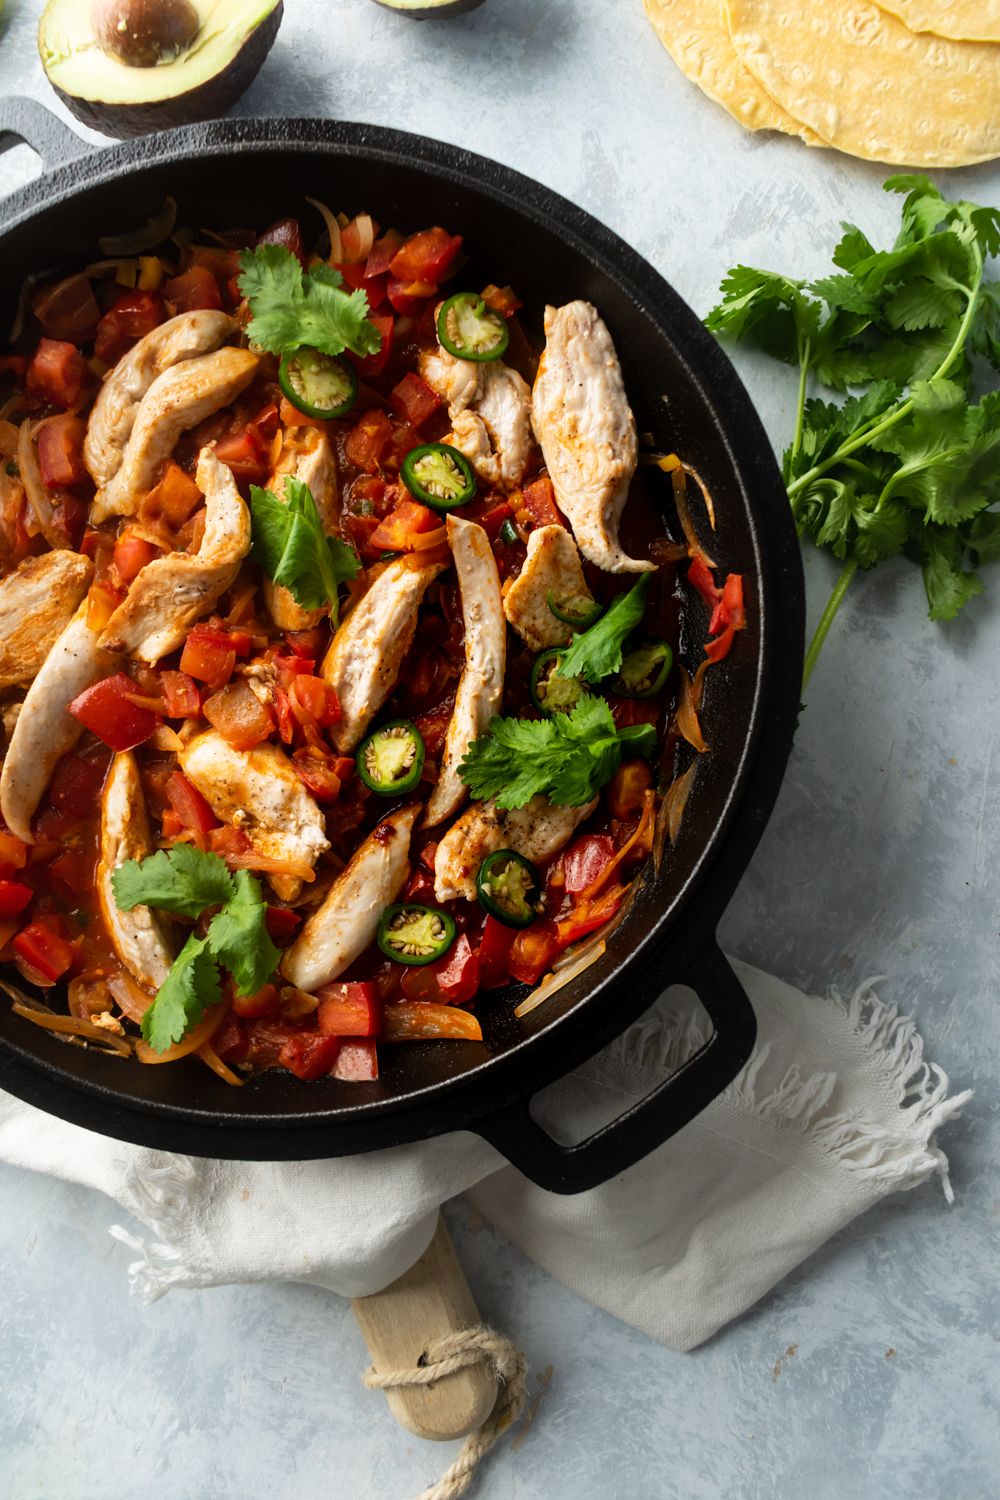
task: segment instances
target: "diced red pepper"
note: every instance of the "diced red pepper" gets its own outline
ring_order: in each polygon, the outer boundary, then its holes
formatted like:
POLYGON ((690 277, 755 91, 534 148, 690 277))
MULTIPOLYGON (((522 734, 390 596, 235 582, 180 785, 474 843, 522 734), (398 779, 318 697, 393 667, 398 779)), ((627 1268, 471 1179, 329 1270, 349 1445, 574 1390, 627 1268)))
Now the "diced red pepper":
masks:
POLYGON ((450 267, 462 245, 462 236, 453 236, 441 227, 435 227, 411 235, 403 244, 390 263, 391 275, 404 281, 422 281, 439 282, 450 267))
POLYGON ((71 489, 88 482, 89 477, 82 454, 87 425, 82 418, 67 413, 50 419, 38 431, 38 457, 42 480, 48 489, 65 488, 71 489))
POLYGON ((277 946, 286 947, 291 942, 302 922, 302 916, 290 908, 278 906, 268 906, 265 919, 268 935, 277 946))
POLYGON ((68 848, 49 865, 46 872, 49 885, 62 899, 75 906, 79 904, 80 898, 94 891, 96 856, 96 849, 92 847, 88 850, 81 848, 68 848))
POLYGON ((191 830, 203 838, 212 830, 218 827, 219 823, 206 799, 181 771, 173 771, 168 779, 166 786, 166 794, 171 808, 183 827, 191 830))
POLYGON ((0 918, 9 919, 20 915, 30 903, 34 894, 31 887, 5 879, 0 881, 0 918))
POLYGON ((341 759, 328 754, 315 746, 306 746, 295 751, 292 760, 295 771, 309 792, 321 803, 332 803, 339 797, 343 779, 337 769, 341 759))
POLYGON ((431 281, 398 279, 391 274, 387 280, 386 294, 391 305, 397 313, 403 316, 411 316, 422 311, 428 299, 435 296, 438 289, 436 283, 431 281))
POLYGON ((259 991, 251 995, 237 995, 232 998, 232 1010, 243 1019, 254 1019, 277 1015, 280 1010, 280 1000, 278 988, 274 983, 265 984, 259 991))
POLYGON ((556 932, 560 950, 601 927, 618 911, 625 894, 625 888, 620 885, 612 885, 602 894, 583 901, 566 917, 555 923, 556 932))
POLYGON ((397 231, 391 229, 375 240, 365 264, 365 279, 370 280, 380 277, 388 271, 393 259, 403 245, 403 236, 397 231))
POLYGON ((40 917, 25 927, 13 940, 14 951, 27 967, 32 978, 46 985, 54 984, 71 968, 76 959, 76 949, 56 928, 52 919, 40 917))
POLYGON ((219 441, 215 450, 218 460, 229 467, 238 483, 263 483, 270 470, 270 446, 264 439, 256 423, 250 422, 240 431, 219 441))
POLYGON ((518 932, 491 915, 487 915, 483 930, 478 953, 479 965, 479 984, 482 989, 493 989, 502 987, 510 982, 510 954, 518 932))
POLYGON ((482 292, 482 299, 488 307, 508 319, 524 306, 510 287, 500 287, 495 284, 491 283, 482 292))
POLYGON ((357 552, 363 563, 377 561, 380 555, 380 549, 374 545, 372 539, 380 524, 376 516, 346 514, 343 519, 347 535, 347 539, 357 552))
POLYGON ((496 541, 504 521, 510 519, 513 513, 511 505, 507 501, 477 500, 462 509, 462 517, 475 522, 484 528, 491 543, 496 541))
POLYGON ((161 555, 160 549, 143 537, 127 529, 120 535, 115 544, 113 555, 113 565, 118 579, 122 585, 130 584, 147 565, 161 555))
POLYGON ((304 630, 286 632, 285 638, 290 651, 300 658, 310 659, 313 664, 324 655, 329 639, 328 628, 324 623, 304 630))
POLYGON ((86 525, 89 508, 88 504, 79 496, 67 490, 58 489, 51 492, 53 508, 51 527, 64 540, 64 544, 74 550, 78 550, 86 525))
POLYGON ((184 524, 203 501, 203 496, 195 480, 191 477, 173 461, 169 461, 160 481, 146 497, 142 506, 143 513, 151 517, 162 517, 171 526, 176 528, 184 524))
POLYGON ((302 723, 306 717, 323 730, 341 721, 342 713, 336 690, 323 679, 300 672, 293 680, 288 690, 291 709, 302 723))
POLYGON ((550 921, 541 921, 517 933, 510 952, 509 969, 512 978, 529 985, 534 985, 551 966, 561 950, 561 943, 554 923, 550 921))
POLYGON ((400 503, 389 516, 382 520, 371 538, 371 544, 374 549, 393 551, 405 551, 413 549, 415 537, 441 530, 441 517, 428 507, 414 500, 407 499, 400 503))
POLYGON ((453 704, 447 704, 420 715, 414 721, 423 739, 427 754, 433 757, 439 755, 443 748, 453 711, 453 704))
POLYGON ((562 865, 565 891, 572 896, 584 891, 597 879, 614 858, 615 846, 612 838, 605 834, 583 836, 574 842, 562 857, 562 865))
POLYGON ((160 690, 166 709, 167 716, 174 718, 194 718, 199 716, 201 711, 201 693, 194 679, 184 671, 165 670, 160 673, 160 690))
POLYGON ((286 249, 296 256, 305 269, 306 261, 303 249, 301 229, 298 220, 293 218, 285 218, 277 221, 261 234, 258 240, 258 244, 276 244, 286 249))
POLYGON ((409 370, 392 390, 389 404, 415 428, 422 426, 443 404, 439 395, 418 375, 409 370))
POLYGON ((349 1039, 342 1044, 333 1070, 332 1076, 343 1081, 356 1082, 377 1080, 379 1074, 376 1041, 369 1039, 349 1039))
POLYGON ((120 296, 98 324, 94 349, 96 357, 108 364, 113 364, 136 342, 150 332, 164 320, 166 312, 161 296, 155 291, 127 291, 120 296))
POLYGON ((180 670, 213 689, 221 688, 230 678, 234 669, 237 655, 237 645, 232 632, 225 632, 206 625, 197 625, 189 633, 180 660, 180 670))
POLYGON ((191 311, 221 309, 223 302, 219 283, 212 271, 203 265, 193 265, 186 272, 165 282, 162 288, 163 298, 175 314, 191 311))
POLYGON ((49 404, 68 409, 78 404, 89 379, 90 373, 81 353, 74 345, 68 342, 41 338, 27 372, 26 383, 28 391, 40 397, 49 404))
POLYGON ((0 878, 9 878, 18 869, 24 868, 27 861, 28 848, 19 838, 5 830, 0 830, 0 878))
POLYGON ((238 1016, 229 1013, 211 1037, 211 1045, 217 1056, 228 1065, 238 1065, 246 1061, 249 1049, 248 1029, 238 1016))
POLYGON ((621 819, 629 818, 641 812, 645 801, 645 794, 652 786, 652 772, 644 760, 633 759, 624 762, 616 773, 607 789, 608 807, 614 817, 621 819))
POLYGON ((743 596, 743 582, 741 574, 729 574, 721 591, 717 590, 717 601, 708 627, 710 635, 715 635, 731 625, 734 630, 745 628, 745 610, 743 596))
POLYGON ((403 975, 401 986, 405 1000, 442 1005, 463 1005, 473 998, 479 987, 479 962, 466 934, 461 933, 447 954, 441 959, 431 965, 408 967, 403 975))
POLYGON ((382 457, 392 439, 392 425, 387 415, 380 410, 374 409, 362 414, 347 438, 345 445, 345 455, 349 462, 372 473, 377 472, 382 457))
POLYGON ((688 568, 687 577, 688 581, 700 596, 708 608, 715 610, 719 597, 719 591, 716 586, 713 574, 700 555, 693 557, 688 568))
POLYGON ((158 722, 156 714, 129 701, 136 692, 136 683, 124 673, 118 673, 95 684, 78 695, 68 706, 68 712, 115 751, 126 751, 145 741, 155 732, 158 722))
POLYGON ((341 1045, 339 1037, 316 1032, 299 1032, 289 1038, 282 1047, 278 1059, 279 1065, 294 1073, 301 1080, 312 1081, 329 1074, 335 1065, 341 1045))
POLYGON ((317 991, 319 1005, 317 1014, 318 1026, 321 1032, 341 1037, 375 1037, 381 1028, 382 1005, 378 985, 373 981, 342 981, 328 984, 317 991))
POLYGON ((349 353, 348 356, 361 377, 366 380, 374 379, 383 372, 392 354, 395 337, 395 320, 391 314, 375 314, 369 319, 380 334, 381 346, 377 352, 363 357, 349 353))
POLYGON ((553 486, 551 481, 547 476, 543 476, 525 487, 523 491, 523 507, 527 512, 534 526, 539 527, 563 523, 562 517, 555 503, 553 486))
POLYGON ((107 770, 107 762, 101 763, 70 753, 62 757, 56 765, 49 786, 49 799, 52 805, 60 811, 76 817, 87 817, 95 812, 107 770))

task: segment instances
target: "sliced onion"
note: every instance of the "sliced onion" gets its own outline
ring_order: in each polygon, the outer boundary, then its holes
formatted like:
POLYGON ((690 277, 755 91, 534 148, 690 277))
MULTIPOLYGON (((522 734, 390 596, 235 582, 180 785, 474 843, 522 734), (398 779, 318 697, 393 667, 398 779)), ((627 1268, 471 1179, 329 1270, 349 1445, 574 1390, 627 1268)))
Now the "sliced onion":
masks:
POLYGON ((606 942, 603 938, 594 943, 590 944, 584 952, 574 954, 571 962, 558 971, 554 969, 547 975, 530 995, 515 1008, 514 1015, 520 1018, 530 1013, 583 972, 599 959, 606 949, 606 942))
POLYGON ((68 1038, 99 1043, 121 1056, 131 1056, 132 1045, 129 1039, 118 1036, 90 1022, 73 1016, 56 1013, 23 997, 4 983, 1 987, 12 997, 12 1009, 16 1014, 46 1030, 60 1034, 68 1038))
POLYGON ((276 859, 252 849, 243 853, 234 854, 226 853, 223 857, 228 868, 232 870, 244 869, 253 870, 268 874, 300 879, 306 882, 315 881, 315 871, 307 863, 276 859))
POLYGON ((6 459, 12 458, 16 455, 19 436, 18 426, 6 419, 0 419, 0 456, 6 459))
POLYGON ((700 542, 691 517, 687 502, 686 485, 686 469, 681 466, 671 470, 671 478, 678 518, 688 544, 689 554, 693 557, 700 557, 706 566, 713 569, 717 566, 700 542))
POLYGON ((692 788, 699 763, 696 759, 687 770, 671 784, 665 795, 662 810, 666 817, 666 828, 672 844, 676 842, 686 804, 692 788))
POLYGON ((154 997, 139 986, 131 976, 123 972, 108 977, 107 987, 123 1014, 136 1023, 140 1022, 152 1003, 154 997))
POLYGON ((58 534, 53 525, 54 510, 47 490, 42 479, 34 441, 34 437, 49 418, 37 423, 22 422, 18 436, 17 461, 29 508, 40 530, 51 547, 56 551, 67 546, 66 538, 58 534))
POLYGON ((186 1037, 163 1052, 156 1051, 143 1039, 136 1042, 135 1055, 139 1061, 148 1065, 153 1065, 174 1062, 198 1050, 210 1039, 221 1023, 226 1012, 226 1006, 221 1003, 207 1010, 201 1022, 192 1029, 186 1037))
POLYGON ((340 226, 337 219, 329 208, 321 201, 307 196, 305 200, 318 211, 323 219, 327 229, 330 241, 329 264, 336 265, 342 262, 342 246, 340 226))
POLYGON ((679 663, 679 671, 681 683, 680 699, 676 713, 676 725, 685 740, 700 753, 706 752, 708 747, 704 739, 698 715, 701 699, 703 676, 707 662, 703 662, 692 679, 683 665, 679 663))
POLYGON ((167 195, 161 208, 141 226, 134 230, 122 234, 100 237, 97 243, 103 255, 110 256, 132 256, 153 248, 167 238, 173 230, 177 220, 177 204, 173 197, 167 195))
POLYGON ((47 278, 47 272, 31 273, 23 279, 21 286, 14 317, 8 338, 9 344, 14 344, 19 338, 24 329, 33 293, 39 282, 47 278))
POLYGON ((234 1073, 219 1057, 207 1041, 197 1051, 197 1056, 214 1072, 228 1084, 232 1086, 243 1086, 244 1080, 234 1073))
POLYGON ((358 263, 366 261, 373 245, 375 236, 373 219, 367 214, 358 214, 354 221, 358 231, 359 240, 358 263))

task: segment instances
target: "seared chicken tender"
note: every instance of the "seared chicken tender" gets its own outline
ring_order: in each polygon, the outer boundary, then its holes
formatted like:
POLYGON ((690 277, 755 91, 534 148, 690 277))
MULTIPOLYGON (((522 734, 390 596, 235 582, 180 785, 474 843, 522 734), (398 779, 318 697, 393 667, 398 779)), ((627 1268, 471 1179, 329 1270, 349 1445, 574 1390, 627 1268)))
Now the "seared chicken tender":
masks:
POLYGON ((568 531, 557 523, 532 530, 528 538, 526 559, 519 575, 510 585, 504 596, 504 610, 507 620, 533 651, 569 644, 573 633, 572 626, 558 618, 549 606, 549 594, 556 601, 579 601, 580 606, 594 602, 586 583, 578 550, 568 531))
POLYGON ((553 484, 558 505, 569 520, 581 552, 590 561, 608 573, 652 571, 654 564, 629 557, 619 545, 619 522, 637 462, 637 438, 634 418, 627 400, 620 364, 608 329, 591 303, 576 301, 560 308, 547 307, 545 317, 546 346, 541 358, 532 394, 532 422, 553 484))
POLYGON ((57 638, 28 691, 15 724, 0 777, 0 810, 9 829, 26 843, 34 843, 30 824, 60 758, 72 749, 84 727, 67 710, 69 703, 88 687, 114 670, 115 658, 99 646, 97 635, 87 624, 87 604, 85 599, 68 625, 57 638))
POLYGON ((156 378, 166 370, 184 361, 217 349, 238 330, 235 319, 221 311, 197 310, 179 314, 151 331, 120 359, 108 375, 96 398, 89 417, 84 448, 84 462, 98 490, 106 486, 118 471, 139 405, 156 378))
MULTIPOLYGON (((338 535, 339 508, 336 461, 329 439, 325 433, 314 427, 300 426, 287 429, 284 433, 280 456, 267 486, 279 499, 284 500, 284 479, 289 476, 297 478, 308 487, 316 504, 323 528, 328 536, 338 535)), ((268 611, 275 625, 282 631, 295 631, 308 629, 319 623, 328 613, 327 608, 308 609, 298 604, 289 590, 264 577, 263 588, 268 611)))
POLYGON ((119 959, 141 986, 154 993, 165 980, 174 958, 173 927, 165 917, 146 906, 138 906, 128 911, 119 910, 113 890, 112 875, 116 869, 129 860, 141 861, 154 850, 138 766, 132 752, 123 752, 114 757, 104 785, 101 804, 100 855, 96 879, 97 894, 105 929, 119 959))
POLYGON ((409 848, 412 830, 422 808, 416 804, 389 814, 375 828, 331 886, 319 908, 308 918, 299 935, 287 952, 280 969, 291 984, 310 992, 338 977, 373 942, 383 910, 397 898, 410 873, 409 848))
POLYGON ((435 856, 435 898, 440 902, 461 897, 471 901, 477 900, 476 875, 484 859, 495 850, 511 849, 533 862, 545 861, 556 854, 569 839, 576 828, 597 806, 597 798, 582 807, 569 807, 552 804, 543 794, 537 794, 522 808, 510 810, 499 809, 492 801, 475 803, 459 817, 438 844, 435 856))
POLYGON ((287 873, 267 875, 274 889, 283 900, 294 900, 312 871, 318 856, 329 847, 323 814, 300 780, 287 756, 277 747, 266 742, 248 751, 234 749, 219 733, 211 729, 190 740, 178 753, 182 769, 221 821, 245 831, 257 853, 290 866, 287 873))
POLYGON ((444 747, 438 779, 428 803, 425 822, 429 828, 451 816, 466 799, 467 791, 458 769, 472 741, 484 733, 492 717, 499 712, 503 691, 506 656, 506 628, 496 561, 486 531, 477 524, 449 515, 447 519, 448 540, 453 554, 460 590, 465 628, 465 665, 459 684, 444 747))
POLYGON ((410 558, 402 557, 392 560, 340 626, 322 664, 321 674, 337 693, 342 713, 341 721, 329 730, 340 754, 348 754, 358 745, 370 722, 394 687, 401 667, 414 638, 420 604, 428 586, 443 571, 444 563, 415 566, 410 558))
POLYGON ((126 652, 151 665, 183 644, 190 627, 213 607, 234 580, 251 544, 250 514, 237 489, 232 473, 207 446, 200 453, 196 480, 206 498, 206 524, 197 554, 176 553, 150 561, 135 577, 123 602, 113 613, 101 637, 101 646, 117 652, 126 652))
POLYGON ((94 566, 89 559, 66 548, 24 559, 13 573, 0 582, 0 690, 30 683, 36 675, 54 642, 73 616, 91 581, 94 566))
POLYGON ((156 481, 161 465, 168 459, 180 435, 234 400, 251 381, 257 369, 258 357, 247 350, 227 347, 174 365, 156 378, 140 402, 120 466, 110 481, 97 493, 91 507, 91 522, 96 525, 114 515, 132 515, 156 481))
POLYGON ((471 463, 481 478, 491 484, 514 489, 523 478, 532 442, 530 414, 531 393, 522 376, 499 360, 479 363, 457 359, 442 349, 420 355, 420 376, 447 402, 453 430, 449 440, 471 463))

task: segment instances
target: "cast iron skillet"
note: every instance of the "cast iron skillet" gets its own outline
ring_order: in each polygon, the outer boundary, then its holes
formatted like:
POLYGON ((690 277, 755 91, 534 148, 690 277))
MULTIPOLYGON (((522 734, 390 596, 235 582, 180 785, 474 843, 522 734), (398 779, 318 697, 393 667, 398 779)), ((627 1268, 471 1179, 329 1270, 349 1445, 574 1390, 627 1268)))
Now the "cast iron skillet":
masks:
POLYGON ((765 433, 731 364, 678 295, 620 239, 570 203, 505 167, 438 142, 372 126, 312 120, 240 120, 194 126, 92 153, 40 105, 14 100, 0 104, 0 139, 27 140, 51 169, 0 206, 0 246, 4 266, 0 326, 6 329, 23 275, 83 264, 95 254, 95 236, 140 224, 171 193, 179 203, 179 223, 214 226, 258 225, 302 211, 305 194, 406 227, 440 222, 463 234, 473 262, 471 280, 511 283, 537 317, 547 301, 585 297, 597 305, 615 336, 638 426, 697 465, 714 493, 719 515, 714 551, 721 566, 745 576, 749 623, 726 662, 708 673, 704 719, 712 753, 703 759, 678 840, 655 881, 648 880, 602 959, 521 1023, 505 1000, 480 1005, 485 1044, 426 1042, 383 1049, 381 1078, 375 1084, 301 1083, 289 1074, 270 1074, 237 1091, 194 1063, 144 1068, 66 1045, 0 1007, 0 1087, 87 1129, 162 1149, 236 1159, 307 1159, 352 1154, 465 1128, 483 1136, 537 1183, 566 1194, 599 1184, 645 1155, 702 1110, 732 1079, 752 1049, 757 1025, 749 1001, 718 948, 713 932, 764 828, 790 751, 798 704, 803 632, 803 586, 799 551, 786 499, 765 433), (673 981, 692 985, 712 1019, 714 1034, 698 1055, 639 1104, 577 1145, 560 1145, 531 1118, 532 1095, 590 1056, 631 1023, 673 981))

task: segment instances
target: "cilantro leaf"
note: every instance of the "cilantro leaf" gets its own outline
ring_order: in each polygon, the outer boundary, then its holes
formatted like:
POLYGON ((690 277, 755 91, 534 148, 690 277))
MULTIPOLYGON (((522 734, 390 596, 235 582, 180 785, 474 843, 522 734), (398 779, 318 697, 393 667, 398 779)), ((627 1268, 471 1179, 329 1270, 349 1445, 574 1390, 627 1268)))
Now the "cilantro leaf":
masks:
POLYGON ((200 851, 187 844, 177 843, 168 851, 160 850, 140 862, 130 859, 112 872, 112 885, 118 907, 124 911, 142 904, 194 919, 209 907, 223 904, 230 899, 233 889, 232 878, 223 860, 217 854, 200 851))
POLYGON ((267 907, 263 897, 259 880, 245 869, 235 873, 233 895, 221 912, 214 917, 208 930, 207 940, 212 956, 233 974, 240 994, 252 995, 262 988, 274 974, 281 956, 280 951, 271 941, 266 928, 267 907))
POLYGON ((920 563, 929 607, 929 618, 936 621, 951 621, 969 601, 983 592, 983 584, 977 573, 963 569, 964 547, 959 537, 945 528, 928 527, 924 529, 915 550, 920 563))
POLYGON ((305 273, 297 257, 281 245, 265 244, 241 253, 239 286, 252 314, 247 330, 250 341, 260 348, 282 356, 305 346, 336 356, 348 349, 361 356, 377 353, 381 346, 381 334, 368 318, 369 306, 364 290, 344 291, 342 276, 331 267, 321 262, 305 273))
POLYGON ((251 485, 251 506, 253 558, 272 581, 287 588, 297 603, 306 608, 327 608, 335 622, 339 605, 339 584, 356 576, 361 567, 357 554, 341 540, 326 536, 315 502, 307 485, 291 475, 285 478, 284 503, 270 490, 251 485))
POLYGON ((608 702, 597 695, 585 695, 569 714, 556 714, 545 720, 493 718, 486 732, 471 744, 458 770, 475 799, 491 799, 503 809, 522 807, 536 795, 545 795, 556 805, 581 806, 592 800, 618 769, 624 747, 638 754, 648 753, 655 745, 655 732, 650 724, 617 730, 608 702))
POLYGON ((155 999, 142 1018, 141 1025, 142 1035, 153 1049, 160 1052, 166 1051, 199 1022, 207 1008, 219 1002, 221 993, 218 971, 209 953, 207 940, 191 934, 171 968, 155 999))
POLYGON ((645 572, 627 593, 618 596, 603 616, 587 630, 576 635, 558 665, 561 677, 578 677, 590 683, 597 683, 621 668, 624 642, 641 621, 645 611, 650 575, 645 572))
POLYGON ((821 304, 805 295, 805 282, 792 280, 782 275, 740 265, 731 270, 721 284, 722 300, 706 317, 706 325, 711 331, 740 339, 748 337, 771 355, 788 363, 799 363, 803 348, 819 329, 821 304))

